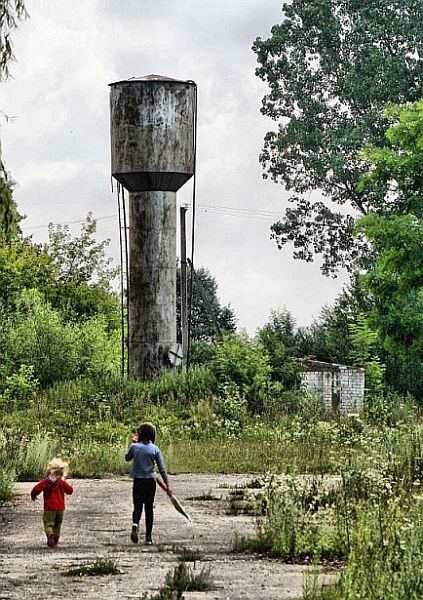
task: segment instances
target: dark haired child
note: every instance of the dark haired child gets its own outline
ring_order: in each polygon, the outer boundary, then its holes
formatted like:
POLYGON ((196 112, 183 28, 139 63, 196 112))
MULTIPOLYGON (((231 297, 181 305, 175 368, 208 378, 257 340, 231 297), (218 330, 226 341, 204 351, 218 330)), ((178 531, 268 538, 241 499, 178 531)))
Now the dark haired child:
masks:
POLYGON ((68 464, 59 459, 52 459, 47 466, 47 476, 36 484, 31 491, 31 497, 34 502, 39 493, 43 492, 44 502, 43 522, 45 531, 47 538, 47 545, 51 547, 57 546, 59 542, 61 526, 65 509, 65 503, 64 494, 73 494, 73 487, 65 480, 68 468, 68 464))
POLYGON ((130 538, 133 543, 138 543, 139 535, 139 525, 144 505, 145 513, 145 525, 146 529, 145 540, 147 545, 153 544, 152 535, 154 516, 154 501, 156 489, 156 480, 154 470, 156 464, 167 489, 166 490, 168 495, 172 494, 166 470, 160 450, 155 444, 156 428, 152 423, 146 422, 140 425, 137 432, 132 435, 132 443, 128 451, 125 456, 126 461, 133 461, 131 469, 130 476, 133 480, 133 504, 134 508, 132 517, 133 521, 131 534, 130 538))

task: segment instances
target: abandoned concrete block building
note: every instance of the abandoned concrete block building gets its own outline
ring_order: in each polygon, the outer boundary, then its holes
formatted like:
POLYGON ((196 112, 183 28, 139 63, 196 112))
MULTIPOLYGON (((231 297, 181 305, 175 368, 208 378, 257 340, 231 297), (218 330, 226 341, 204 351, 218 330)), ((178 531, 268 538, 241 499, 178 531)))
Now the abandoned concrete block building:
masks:
POLYGON ((306 370, 302 375, 305 386, 308 391, 315 394, 321 398, 324 408, 329 411, 339 411, 349 413, 359 412, 363 408, 364 388, 365 382, 364 369, 356 367, 310 360, 306 362, 306 370))

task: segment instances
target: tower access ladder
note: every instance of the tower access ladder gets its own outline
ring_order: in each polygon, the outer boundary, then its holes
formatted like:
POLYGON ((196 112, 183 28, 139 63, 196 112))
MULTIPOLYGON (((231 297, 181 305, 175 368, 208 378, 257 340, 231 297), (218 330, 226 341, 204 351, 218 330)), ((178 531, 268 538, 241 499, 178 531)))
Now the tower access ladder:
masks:
POLYGON ((124 189, 119 182, 117 188, 119 226, 120 256, 120 274, 121 328, 121 373, 122 377, 129 375, 129 346, 128 342, 129 328, 129 264, 128 241, 128 232, 126 202, 124 189))

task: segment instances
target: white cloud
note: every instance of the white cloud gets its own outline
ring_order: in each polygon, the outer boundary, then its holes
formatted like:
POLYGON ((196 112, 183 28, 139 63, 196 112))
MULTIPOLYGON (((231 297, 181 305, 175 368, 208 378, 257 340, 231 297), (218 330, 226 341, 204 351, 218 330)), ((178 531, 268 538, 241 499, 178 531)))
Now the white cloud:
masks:
MULTIPOLYGON (((154 73, 197 81, 199 93, 197 204, 232 207, 232 211, 198 207, 196 264, 207 267, 216 278, 222 302, 233 305, 241 326, 252 332, 267 319, 271 309, 286 306, 302 324, 308 322, 322 304, 332 301, 342 284, 321 278, 318 266, 293 261, 287 248, 281 253, 268 238, 273 215, 266 219, 245 209, 281 214, 288 198, 282 187, 262 178, 258 157, 266 130, 275 125, 261 116, 259 110, 265 86, 254 74, 256 60, 250 48, 256 36, 267 36, 272 25, 280 19, 280 0, 216 0, 212 3, 195 0, 87 0, 83 2, 47 2, 43 0, 26 0, 31 19, 20 25, 14 37, 17 62, 12 68, 14 79, 3 86, 2 110, 18 118, 1 128, 5 163, 19 184, 15 196, 21 211, 28 216, 24 225, 35 239, 45 240, 47 228, 28 229, 44 223, 83 219, 90 209, 99 218, 116 212, 116 198, 110 193, 110 173, 108 84, 117 80, 154 73)), ((118 258, 118 218, 99 221, 99 236, 112 237, 110 250, 118 258)), ((179 201, 191 202, 191 182, 178 193, 179 201)))
POLYGON ((20 173, 20 178, 19 185, 23 188, 38 187, 61 186, 65 186, 76 183, 77 180, 83 168, 82 164, 71 160, 57 161, 52 160, 48 161, 34 161, 26 163, 23 167, 20 173))

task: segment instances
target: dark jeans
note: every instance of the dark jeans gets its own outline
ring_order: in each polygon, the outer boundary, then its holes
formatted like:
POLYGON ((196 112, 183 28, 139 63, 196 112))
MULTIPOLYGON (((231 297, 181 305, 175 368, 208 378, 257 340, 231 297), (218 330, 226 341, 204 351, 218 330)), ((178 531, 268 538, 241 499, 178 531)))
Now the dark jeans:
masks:
POLYGON ((143 508, 143 504, 145 507, 145 515, 146 537, 151 539, 152 533, 154 516, 154 512, 153 508, 156 489, 156 481, 152 477, 147 479, 133 479, 133 503, 134 507, 133 514, 133 523, 138 525, 141 518, 143 508))

